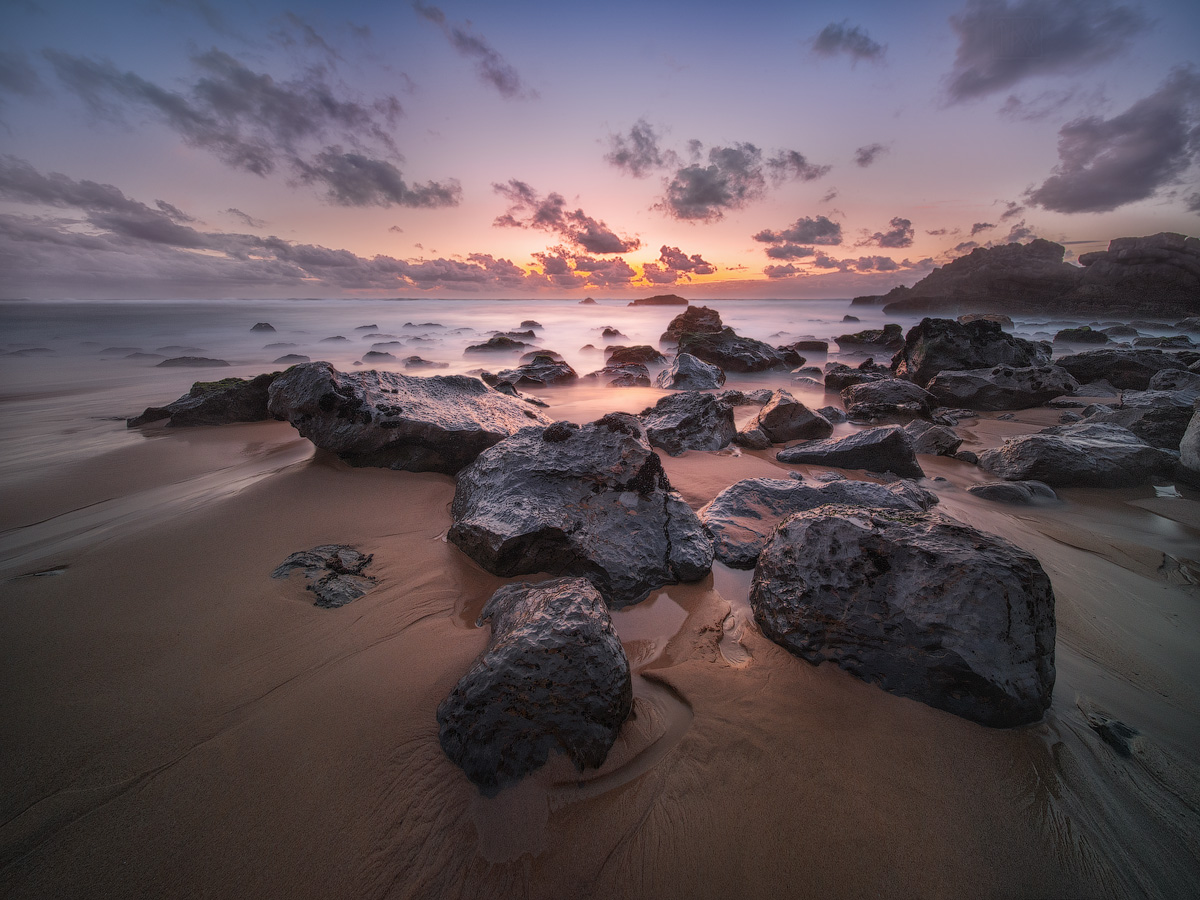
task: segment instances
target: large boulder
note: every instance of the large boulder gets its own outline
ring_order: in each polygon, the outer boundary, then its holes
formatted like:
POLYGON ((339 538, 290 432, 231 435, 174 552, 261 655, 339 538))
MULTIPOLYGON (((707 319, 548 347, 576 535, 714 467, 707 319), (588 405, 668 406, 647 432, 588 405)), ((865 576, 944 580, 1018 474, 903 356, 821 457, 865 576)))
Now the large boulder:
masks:
POLYGON ((777 529, 761 554, 751 587, 750 603, 765 635, 812 664, 831 661, 860 678, 895 693, 992 727, 1011 727, 1039 721, 1050 704, 1054 681, 1055 612, 1052 585, 1036 558, 1011 543, 937 514, 827 505, 789 517, 777 529))
POLYGON ((1169 305, 1194 314, 1200 294, 1200 240, 1177 233, 1160 233, 1147 236, 1118 238, 1111 241, 1107 250, 1082 254, 1078 260, 1084 268, 1081 289, 1097 300, 1108 300, 1141 306, 1151 310, 1169 305))
POLYGON ((666 364, 666 358, 656 349, 648 345, 636 345, 634 346, 617 346, 610 348, 612 352, 607 357, 607 364, 612 365, 630 364, 657 365, 666 364))
POLYGON ((914 453, 931 455, 952 456, 957 452, 963 441, 951 427, 922 420, 914 420, 904 427, 913 442, 914 453))
POLYGON ((880 329, 867 329, 854 333, 843 334, 834 338, 842 351, 852 350, 888 351, 893 352, 899 349, 904 343, 904 336, 900 324, 888 323, 880 329))
POLYGON ((1088 407, 1085 422, 1121 425, 1151 445, 1162 449, 1173 450, 1179 449, 1182 438, 1192 419, 1194 403, 1200 395, 1200 376, 1185 370, 1164 369, 1152 376, 1146 391, 1124 391, 1117 405, 1088 407))
POLYGON ((695 391, 686 391, 662 396, 655 406, 644 409, 639 415, 651 445, 662 449, 672 456, 678 456, 687 450, 716 451, 728 446, 736 432, 732 407, 712 394, 695 391))
POLYGON ((628 303, 627 306, 688 305, 688 300, 677 295, 671 294, 666 294, 662 295, 656 295, 646 298, 638 298, 628 303))
POLYGON ((907 478, 923 478, 924 474, 915 457, 912 439, 904 429, 896 424, 869 428, 843 438, 809 441, 786 448, 778 453, 777 460, 784 463, 826 465, 835 467, 893 473, 907 478))
POLYGON ((677 342, 683 333, 719 333, 724 326, 717 310, 702 306, 693 306, 673 318, 660 338, 660 342, 677 342))
POLYGON ((1081 384, 1087 384, 1103 379, 1119 390, 1147 390, 1151 378, 1158 372, 1167 369, 1186 370, 1187 366, 1172 354, 1153 349, 1132 350, 1128 349, 1106 348, 1069 355, 1055 360, 1055 365, 1065 370, 1081 384))
POLYGON ((829 437, 833 429, 831 423, 820 414, 811 410, 785 390, 777 390, 772 393, 770 398, 756 416, 747 423, 739 433, 738 442, 759 449, 766 449, 761 440, 766 439, 766 445, 794 440, 803 440, 829 437), (745 435, 751 432, 761 432, 761 437, 745 439, 745 435))
POLYGON ((479 624, 491 620, 489 645, 438 708, 439 739, 444 752, 489 797, 543 765, 552 751, 565 753, 579 770, 602 765, 632 707, 632 684, 629 664, 602 596, 585 578, 560 578, 536 584, 519 583, 502 586, 484 605, 479 624))
POLYGON ((1032 366, 1016 368, 1008 365, 1000 365, 987 369, 939 372, 926 386, 939 405, 977 410, 1009 410, 1033 408, 1057 397, 1075 393, 1080 385, 1069 372, 1057 366, 1032 366))
POLYGON ((140 415, 127 420, 127 427, 134 427, 169 418, 168 427, 179 427, 261 421, 272 417, 268 409, 268 391, 279 373, 261 374, 251 379, 231 378, 213 382, 195 382, 188 393, 164 407, 148 407, 140 415))
POLYGON ((952 319, 925 318, 907 333, 903 347, 892 360, 892 368, 896 376, 912 381, 924 387, 940 372, 983 369, 1001 365, 1020 367, 1048 365, 1051 355, 1049 345, 1033 342, 1008 334, 995 321, 975 320, 963 325, 952 319))
POLYGON ((889 378, 848 386, 842 390, 841 395, 845 411, 851 420, 870 421, 900 419, 927 418, 932 415, 933 396, 927 391, 912 382, 899 379, 889 378))
POLYGON ((608 365, 601 369, 587 374, 584 378, 593 379, 604 382, 608 387, 651 387, 651 382, 647 366, 640 364, 631 363, 627 364, 608 365))
POLYGON ((873 359, 869 359, 856 367, 852 367, 844 363, 838 362, 827 362, 824 368, 824 386, 827 391, 839 392, 851 386, 861 384, 880 381, 890 377, 891 373, 889 368, 874 363, 873 359))
POLYGON ((724 490, 698 512, 698 517, 713 538, 715 557, 732 568, 749 569, 754 567, 762 550, 777 525, 790 514, 830 504, 922 511, 939 502, 935 495, 906 480, 900 480, 888 485, 845 479, 814 486, 792 479, 751 478, 737 482, 724 490))
MULTIPOLYGON (((726 374, 718 367, 707 363, 688 353, 679 353, 674 357, 668 368, 659 373, 656 380, 658 387, 671 390, 709 390, 718 388, 726 382, 726 374)), ((702 307, 695 307, 688 310, 705 309, 702 307)))
POLYGON ((1127 429, 1111 424, 1080 423, 1051 427, 1040 432, 1008 439, 1000 447, 980 452, 979 467, 1009 481, 1037 480, 1054 487, 1070 486, 1115 487, 1136 485, 1157 474, 1168 474, 1174 469, 1175 459, 1171 453, 1151 446, 1127 429))
POLYGON ((1056 493, 1046 484, 1036 481, 1002 481, 981 483, 967 488, 970 494, 990 501, 1025 505, 1058 500, 1056 493))
POLYGON ((678 341, 678 353, 688 353, 725 371, 742 372, 758 372, 776 369, 789 369, 790 365, 782 358, 777 350, 764 342, 738 335, 733 329, 726 326, 716 333, 687 332, 680 334, 678 341))
POLYGON ((449 539, 486 570, 503 577, 539 572, 583 576, 592 581, 613 607, 637 603, 658 586, 701 578, 711 568, 712 546, 695 514, 672 488, 638 418, 614 412, 584 427, 561 421, 547 428, 526 428, 479 455, 475 462, 458 474, 449 539))
POLYGON ((296 366, 278 376, 270 386, 268 410, 275 417, 285 418, 316 446, 334 453, 352 465, 453 474, 473 461, 479 453, 528 425, 550 425, 550 421, 522 401, 495 391, 478 379, 460 375, 423 377, 370 370, 343 374, 324 361, 296 366))
POLYGON ((567 384, 576 380, 578 376, 572 367, 565 362, 549 354, 535 354, 530 361, 513 369, 502 370, 498 374, 498 380, 506 382, 518 389, 539 388, 549 385, 567 384))

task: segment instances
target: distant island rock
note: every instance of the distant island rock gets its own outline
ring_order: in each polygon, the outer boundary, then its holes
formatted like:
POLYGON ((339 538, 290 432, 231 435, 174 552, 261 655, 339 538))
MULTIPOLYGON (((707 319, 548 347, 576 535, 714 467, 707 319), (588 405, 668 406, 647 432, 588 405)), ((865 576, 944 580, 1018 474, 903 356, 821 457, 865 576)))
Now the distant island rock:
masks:
POLYGON ((672 294, 666 294, 662 295, 655 295, 651 297, 637 299, 627 304, 629 306, 647 306, 670 305, 680 305, 684 306, 688 305, 688 301, 680 296, 672 294))
POLYGON ((224 360, 201 357, 184 356, 166 359, 156 365, 159 367, 227 367, 231 364, 224 360))

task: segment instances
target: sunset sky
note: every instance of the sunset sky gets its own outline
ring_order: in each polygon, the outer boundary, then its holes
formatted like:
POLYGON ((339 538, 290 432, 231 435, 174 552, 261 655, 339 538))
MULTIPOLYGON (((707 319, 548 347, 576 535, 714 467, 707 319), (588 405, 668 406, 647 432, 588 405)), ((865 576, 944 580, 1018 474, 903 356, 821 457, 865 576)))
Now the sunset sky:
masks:
POLYGON ((1067 243, 1068 259, 1121 235, 1200 231, 1200 6, 1192 0, 954 0, 912 3, 518 2, 285 2, 281 0, 5 0, 0 6, 0 297, 54 298, 436 296, 632 297, 671 291, 690 297, 847 297, 907 283, 976 246, 1042 237, 1067 243))

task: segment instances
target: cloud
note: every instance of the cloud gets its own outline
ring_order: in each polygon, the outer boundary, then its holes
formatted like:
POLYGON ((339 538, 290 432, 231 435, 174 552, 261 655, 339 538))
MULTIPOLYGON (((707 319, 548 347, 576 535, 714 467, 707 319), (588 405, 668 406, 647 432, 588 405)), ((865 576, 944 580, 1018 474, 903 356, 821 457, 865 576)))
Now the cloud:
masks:
POLYGON ((924 259, 914 262, 906 258, 899 263, 890 257, 880 255, 862 256, 855 258, 836 259, 819 250, 814 256, 813 264, 816 268, 829 269, 837 269, 842 272, 853 272, 866 273, 877 272, 881 273, 932 269, 933 264, 931 259, 924 259))
POLYGON ((707 275, 716 273, 716 267, 702 258, 699 254, 693 254, 689 256, 681 251, 678 247, 670 247, 664 244, 660 249, 659 260, 665 268, 682 273, 690 273, 700 275, 707 275))
POLYGON ((283 26, 276 32, 275 37, 283 47, 291 47, 301 42, 307 47, 321 50, 331 63, 345 61, 340 53, 319 34, 312 25, 293 12, 285 11, 283 15, 283 26))
POLYGON ((536 98, 537 94, 523 85, 518 71, 481 37, 471 33, 461 26, 449 23, 443 11, 435 6, 425 6, 418 0, 414 0, 413 7, 419 15, 438 26, 459 54, 475 62, 477 74, 486 83, 491 85, 507 99, 536 98))
POLYGON ((1122 113, 1107 120, 1092 115, 1066 123, 1059 131, 1058 153, 1060 161, 1049 178, 1025 195, 1029 202, 1059 213, 1105 212, 1152 196, 1162 187, 1176 183, 1200 152, 1200 73, 1192 66, 1176 68, 1156 92, 1138 101, 1122 113))
POLYGON ((950 102, 971 100, 1002 90, 1030 77, 1080 71, 1106 61, 1123 50, 1132 37, 1148 27, 1148 21, 1139 10, 1107 0, 1017 0, 1011 5, 1005 0, 969 0, 961 13, 950 17, 950 23, 959 38, 955 61, 946 83, 950 102))
POLYGON ((578 287, 590 284, 596 286, 610 286, 627 284, 637 278, 637 273, 622 258, 598 259, 584 254, 574 254, 563 247, 555 247, 543 253, 534 253, 533 257, 543 266, 543 273, 549 284, 556 287, 578 287))
POLYGON ((773 259, 792 260, 814 255, 814 248, 802 246, 791 243, 786 243, 770 247, 766 251, 766 256, 773 259))
POLYGON ((249 227, 259 229, 266 227, 267 223, 263 220, 255 218, 236 208, 229 208, 221 211, 241 221, 249 227))
POLYGON ((1008 234, 1002 243, 1016 243, 1031 240, 1037 237, 1036 233, 1031 229, 1027 227, 1025 221, 1021 220, 1012 226, 1008 234))
POLYGON ((790 226, 780 231, 765 229, 752 236, 754 240, 764 243, 780 243, 787 242, 808 244, 837 245, 841 243, 843 238, 841 225, 823 216, 800 218, 790 226))
POLYGON ((331 202, 342 206, 359 207, 374 206, 389 207, 394 205, 417 208, 438 208, 458 205, 461 198, 461 186, 453 179, 445 183, 428 182, 421 185, 407 185, 398 169, 388 161, 375 159, 356 153, 344 152, 340 146, 331 146, 318 153, 311 162, 295 159, 293 164, 301 181, 311 184, 320 183, 327 188, 326 197, 331 202))
POLYGON ((798 268, 789 262, 788 264, 782 265, 769 265, 763 268, 763 273, 770 279, 775 279, 791 277, 806 274, 803 270, 798 268))
POLYGON ((890 230, 886 232, 875 232, 857 243, 857 246, 874 245, 884 248, 904 248, 912 245, 915 231, 910 220, 898 216, 889 221, 890 230))
POLYGON ((828 203, 837 197, 839 193, 837 189, 832 189, 820 198, 819 203, 828 203))
POLYGON ((944 236, 948 234, 948 229, 944 228, 941 228, 933 230, 926 230, 925 234, 932 236, 944 236))
POLYGON ((1081 106, 1092 109, 1098 109, 1106 102, 1103 91, 1097 88, 1086 92, 1077 86, 1066 90, 1056 91, 1050 90, 1041 92, 1028 100, 1015 94, 1009 95, 998 111, 1001 117, 1010 121, 1041 121, 1059 114, 1061 110, 1070 105, 1081 106))
POLYGON ((765 191, 765 180, 762 170, 762 151, 751 143, 738 143, 731 147, 712 147, 708 154, 709 166, 692 165, 679 169, 666 185, 664 199, 655 206, 674 218, 686 220, 714 221, 723 217, 725 210, 741 208, 749 202, 762 196, 765 191))
POLYGON ((393 225, 388 228, 389 233, 404 233, 404 229, 397 225, 393 225))
POLYGON ((865 30, 857 26, 850 26, 847 19, 840 23, 830 23, 812 41, 812 50, 820 56, 834 56, 840 53, 850 56, 854 65, 861 59, 876 63, 881 62, 886 52, 886 45, 882 45, 871 39, 865 30))
POLYGON ((816 165, 809 163, 804 155, 794 150, 781 150, 766 161, 766 166, 773 183, 778 185, 788 180, 812 181, 824 176, 832 169, 831 165, 816 165))
POLYGON ((854 161, 857 166, 864 168, 873 164, 878 157, 888 152, 888 148, 884 145, 876 143, 856 148, 854 157, 854 161))
POLYGON ((965 255, 980 246, 976 241, 966 241, 965 242, 961 242, 951 249, 950 255, 955 256, 965 255))
POLYGON ((972 226, 970 234, 973 237, 983 231, 990 230, 997 226, 993 223, 979 222, 981 223, 976 223, 972 226))
POLYGON ((514 179, 505 184, 492 184, 493 190, 509 201, 509 209, 492 223, 498 227, 513 227, 538 229, 557 234, 570 243, 587 252, 605 254, 630 252, 641 246, 640 240, 633 238, 621 238, 603 222, 586 215, 581 209, 568 210, 565 197, 553 191, 543 199, 526 183, 514 179))
POLYGON ((29 97, 38 96, 44 89, 40 77, 24 53, 0 50, 0 90, 29 97))
POLYGON ((678 156, 672 151, 659 148, 659 137, 649 123, 644 119, 639 119, 630 129, 628 136, 618 134, 610 136, 609 141, 611 149, 604 157, 607 162, 637 178, 644 178, 656 170, 669 167, 678 164, 678 156))
POLYGON ((1200 192, 1196 192, 1187 197, 1186 202, 1186 207, 1188 211, 1200 214, 1200 192))
POLYGON ((165 214, 172 220, 179 223, 185 223, 196 222, 197 219, 184 212, 177 207, 163 200, 156 200, 155 204, 158 209, 165 214))
POLYGON ((1020 215, 1025 211, 1025 207, 1014 201, 1005 201, 1005 209, 1000 215, 1000 221, 1007 221, 1020 215))

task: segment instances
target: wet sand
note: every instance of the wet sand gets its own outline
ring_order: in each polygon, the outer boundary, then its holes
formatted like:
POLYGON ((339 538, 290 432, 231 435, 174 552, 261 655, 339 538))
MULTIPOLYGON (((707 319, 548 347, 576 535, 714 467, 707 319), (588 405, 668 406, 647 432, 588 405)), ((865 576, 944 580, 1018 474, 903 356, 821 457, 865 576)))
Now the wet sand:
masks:
MULTIPOLYGON (((1185 897, 1200 880, 1200 594, 1187 561, 1200 559, 1196 493, 1160 499, 1152 488, 1061 491, 1062 503, 1017 508, 981 501, 965 491, 986 475, 957 460, 920 458, 944 512, 1030 549, 1050 574, 1058 602, 1057 683, 1051 713, 1035 727, 995 731, 882 691, 830 666, 811 667, 760 636, 745 601, 750 574, 718 566, 700 583, 667 587, 613 617, 635 670, 635 711, 602 769, 579 774, 562 757, 494 799, 483 799, 439 748, 434 710, 487 641, 473 620, 500 583, 445 541, 454 481, 447 476, 352 468, 308 445, 285 423, 273 423, 103 434, 99 448, 4 482, 0 514, 0 655, 3 794, 0 830, 0 896, 17 898, 210 896, 223 897, 1185 897), (273 581, 269 573, 291 552, 333 541, 373 552, 377 588, 340 610, 316 609, 299 576, 273 581), (1125 757, 1087 722, 1114 718, 1137 729, 1125 757)), ((671 481, 695 509, 739 478, 828 469, 777 464, 774 452, 727 451, 662 458, 671 481)), ((659 391, 545 390, 553 417, 587 421, 614 407, 639 411, 659 391)), ((989 416, 959 428, 973 450, 1056 420, 1058 414, 1034 409, 1006 423, 989 416)))

